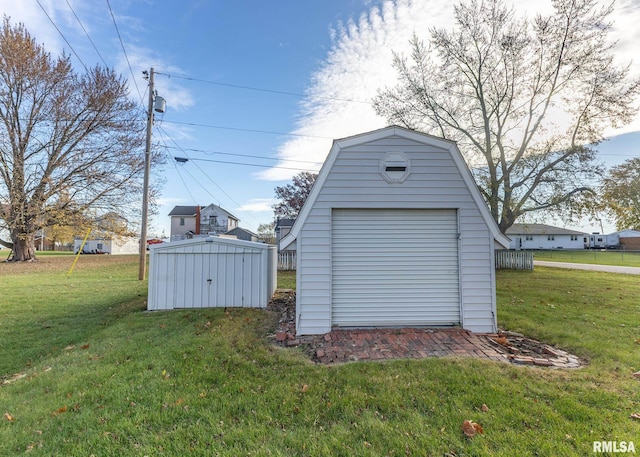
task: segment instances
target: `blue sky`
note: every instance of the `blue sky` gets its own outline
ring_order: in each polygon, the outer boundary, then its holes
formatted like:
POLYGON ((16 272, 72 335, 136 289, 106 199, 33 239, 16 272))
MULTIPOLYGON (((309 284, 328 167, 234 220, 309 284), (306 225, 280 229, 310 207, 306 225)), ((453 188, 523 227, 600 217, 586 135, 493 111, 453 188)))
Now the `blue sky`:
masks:
MULTIPOLYGON (((54 55, 64 50, 71 55, 76 69, 105 62, 129 79, 132 95, 146 110, 147 84, 141 73, 154 66, 156 89, 167 101, 166 113, 157 116, 152 141, 165 152, 168 159, 163 171, 151 179, 164 181, 158 216, 152 221, 149 236, 169 235, 168 213, 174 206, 217 203, 241 219, 241 226, 255 230, 259 224, 273 220, 274 187, 288 183, 292 175, 301 169, 318 170, 333 140, 384 126, 386 121, 374 115, 369 102, 379 88, 394 84, 395 74, 391 67, 391 50, 404 51, 413 31, 424 35, 429 26, 445 24, 453 16, 452 2, 436 0, 195 0, 191 1, 115 0, 0 0, 0 6, 13 22, 23 22, 32 35, 54 55), (178 164, 173 157, 189 158, 187 163, 178 164)), ((637 56, 640 40, 640 0, 618 0, 613 38, 619 39, 618 52, 621 63, 637 56)), ((637 154, 638 134, 621 135, 603 147, 603 160, 612 165, 637 154)), ((550 11, 551 0, 518 2, 517 8, 530 14, 550 11)), ((640 119, 624 129, 607 132, 612 136, 640 130, 640 119)), ((640 63, 634 61, 631 72, 640 76, 640 63)))

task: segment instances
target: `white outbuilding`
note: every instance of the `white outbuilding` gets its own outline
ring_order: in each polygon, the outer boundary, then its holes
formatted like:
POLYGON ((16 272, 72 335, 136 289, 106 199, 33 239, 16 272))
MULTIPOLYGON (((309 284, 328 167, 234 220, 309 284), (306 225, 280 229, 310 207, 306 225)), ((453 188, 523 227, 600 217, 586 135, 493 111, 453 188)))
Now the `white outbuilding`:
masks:
POLYGON ((209 237, 176 241, 150 246, 148 298, 147 310, 162 310, 182 308, 244 307, 265 308, 276 289, 277 275, 277 255, 275 246, 266 244, 218 237, 209 237))
POLYGON ((335 141, 312 190, 290 233, 282 242, 282 249, 297 249, 296 329, 298 334, 323 334, 334 328, 461 326, 475 332, 496 332, 495 258, 493 250, 509 248, 509 240, 498 229, 455 143, 399 127, 394 126, 335 141))

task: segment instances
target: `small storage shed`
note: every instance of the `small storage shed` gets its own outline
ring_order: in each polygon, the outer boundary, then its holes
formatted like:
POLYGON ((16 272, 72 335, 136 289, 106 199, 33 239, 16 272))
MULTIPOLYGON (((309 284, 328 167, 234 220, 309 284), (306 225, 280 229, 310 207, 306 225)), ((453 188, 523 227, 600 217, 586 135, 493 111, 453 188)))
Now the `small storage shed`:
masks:
POLYGON ((296 325, 298 334, 323 334, 337 327, 461 326, 476 332, 493 332, 497 330, 496 311, 494 249, 508 249, 509 239, 500 233, 455 143, 399 127, 388 127, 379 130, 335 141, 312 190, 290 233, 281 243, 281 249, 297 249, 297 270, 296 325))
POLYGON ((205 237, 160 244, 150 246, 148 310, 162 310, 182 308, 241 307, 266 307, 276 288, 277 274, 277 261, 276 246, 240 240, 216 237, 205 237))

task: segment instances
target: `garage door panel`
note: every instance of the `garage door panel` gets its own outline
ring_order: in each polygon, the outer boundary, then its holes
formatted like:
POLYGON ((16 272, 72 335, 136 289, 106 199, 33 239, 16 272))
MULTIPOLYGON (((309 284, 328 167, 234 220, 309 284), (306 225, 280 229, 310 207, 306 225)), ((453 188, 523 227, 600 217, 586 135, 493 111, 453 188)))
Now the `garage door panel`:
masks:
POLYGON ((454 325, 460 323, 457 212, 452 210, 347 210, 333 210, 332 235, 332 318, 334 326, 353 326, 454 325))

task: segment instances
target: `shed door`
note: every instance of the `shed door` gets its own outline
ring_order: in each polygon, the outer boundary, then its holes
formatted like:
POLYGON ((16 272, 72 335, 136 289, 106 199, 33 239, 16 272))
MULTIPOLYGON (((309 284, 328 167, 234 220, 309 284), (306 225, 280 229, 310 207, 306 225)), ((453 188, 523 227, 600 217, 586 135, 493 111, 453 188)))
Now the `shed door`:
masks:
POLYGON ((333 326, 356 327, 381 326, 447 326, 460 324, 460 306, 458 248, 458 227, 456 210, 423 210, 335 209, 332 214, 332 322, 333 326))

